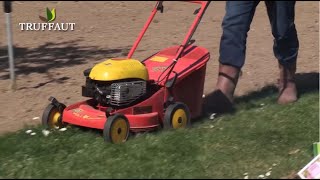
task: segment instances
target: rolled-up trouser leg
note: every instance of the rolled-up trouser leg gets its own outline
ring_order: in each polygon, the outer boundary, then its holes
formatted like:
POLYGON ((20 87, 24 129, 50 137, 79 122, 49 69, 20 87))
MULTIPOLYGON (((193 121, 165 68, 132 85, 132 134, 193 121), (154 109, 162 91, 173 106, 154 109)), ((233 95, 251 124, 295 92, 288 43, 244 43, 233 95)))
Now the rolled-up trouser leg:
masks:
POLYGON ((273 49, 275 57, 277 58, 280 64, 286 66, 295 63, 298 55, 299 43, 294 21, 295 17, 295 1, 265 1, 269 18, 272 30, 272 33, 274 37, 274 44, 273 49))
POLYGON ((241 69, 244 64, 245 59, 247 34, 250 28, 251 23, 255 12, 256 7, 259 3, 259 1, 226 1, 226 13, 223 20, 222 25, 223 32, 220 43, 220 56, 219 60, 221 64, 233 66, 241 69))

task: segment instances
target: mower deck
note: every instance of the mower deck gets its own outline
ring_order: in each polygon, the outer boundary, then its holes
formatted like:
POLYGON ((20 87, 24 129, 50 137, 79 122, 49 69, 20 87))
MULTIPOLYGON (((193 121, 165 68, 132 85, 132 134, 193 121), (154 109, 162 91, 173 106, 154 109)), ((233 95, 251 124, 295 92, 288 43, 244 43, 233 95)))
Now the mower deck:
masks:
MULTIPOLYGON (((149 98, 133 106, 121 109, 115 110, 109 113, 112 115, 118 113, 124 114, 128 118, 131 130, 135 132, 138 131, 152 130, 160 126, 160 114, 162 114, 163 108, 162 106, 163 102, 163 90, 159 90, 158 92, 154 94, 149 98), (156 104, 153 102, 158 102, 156 104)), ((85 127, 100 129, 103 129, 106 121, 106 111, 108 107, 101 107, 99 106, 95 108, 91 105, 92 98, 69 106, 64 109, 62 120, 63 122, 85 127)))

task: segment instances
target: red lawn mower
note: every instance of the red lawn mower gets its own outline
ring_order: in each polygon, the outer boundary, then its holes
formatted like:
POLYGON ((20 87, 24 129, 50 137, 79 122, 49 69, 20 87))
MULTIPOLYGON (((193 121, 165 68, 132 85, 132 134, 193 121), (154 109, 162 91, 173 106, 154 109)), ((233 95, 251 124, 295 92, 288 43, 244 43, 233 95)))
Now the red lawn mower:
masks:
POLYGON ((164 49, 152 55, 148 58, 142 61, 136 60, 131 58, 134 52, 158 10, 163 12, 163 1, 158 1, 151 14, 126 58, 111 58, 100 63, 91 68, 84 71, 84 75, 86 79, 85 86, 82 86, 82 96, 88 97, 88 100, 66 106, 53 97, 49 98, 50 103, 43 112, 42 123, 47 128, 61 127, 67 124, 102 130, 105 141, 113 143, 120 143, 124 142, 128 139, 130 132, 143 132, 155 130, 159 128, 173 129, 189 127, 191 124, 191 119, 201 116, 202 112, 202 99, 206 69, 206 65, 210 57, 210 55, 207 49, 193 45, 194 40, 191 39, 205 12, 211 1, 188 1, 202 6, 195 11, 196 17, 185 38, 180 46, 175 46, 164 49))

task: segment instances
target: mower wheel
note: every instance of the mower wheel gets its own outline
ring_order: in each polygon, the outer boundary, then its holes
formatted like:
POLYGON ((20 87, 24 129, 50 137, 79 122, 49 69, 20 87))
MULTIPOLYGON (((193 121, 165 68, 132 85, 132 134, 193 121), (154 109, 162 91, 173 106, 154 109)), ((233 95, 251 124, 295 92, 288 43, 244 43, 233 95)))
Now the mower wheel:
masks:
POLYGON ((129 132, 130 126, 128 120, 124 115, 120 114, 116 114, 108 117, 104 127, 103 134, 104 139, 106 142, 110 142, 115 144, 119 144, 127 141, 127 140, 129 136, 129 132))
POLYGON ((175 103, 168 106, 165 112, 163 125, 165 129, 170 129, 187 128, 191 126, 191 121, 189 108, 183 103, 179 102, 175 102, 175 103))
POLYGON ((42 117, 42 125, 46 128, 54 128, 59 127, 59 128, 63 127, 62 118, 61 114, 58 109, 57 107, 52 104, 49 104, 44 111, 42 117))

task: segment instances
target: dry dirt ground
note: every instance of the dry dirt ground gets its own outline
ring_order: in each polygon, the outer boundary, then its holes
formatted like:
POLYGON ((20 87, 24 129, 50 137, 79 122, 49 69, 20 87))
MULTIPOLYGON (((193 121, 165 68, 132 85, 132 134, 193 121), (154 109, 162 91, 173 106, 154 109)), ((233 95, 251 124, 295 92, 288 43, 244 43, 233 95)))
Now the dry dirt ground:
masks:
MULTIPOLYGON (((83 71, 104 59, 112 57, 125 56, 128 52, 156 2, 146 1, 127 2, 115 1, 99 2, 73 1, 59 2, 46 1, 22 2, 13 2, 12 23, 16 65, 17 81, 17 90, 13 92, 9 91, 9 69, 6 44, 5 21, 4 13, 0 13, 0 134, 15 131, 22 128, 26 125, 32 125, 40 123, 40 119, 33 120, 34 117, 41 117, 43 111, 48 102, 48 97, 53 95, 67 105, 85 99, 81 94, 81 87, 84 83, 83 71), (34 32, 20 31, 18 23, 25 22, 40 22, 39 15, 46 17, 45 12, 45 7, 56 8, 57 16, 55 22, 71 22, 76 23, 74 31, 64 32, 34 32)), ((272 47, 273 41, 264 3, 260 3, 258 7, 250 30, 248 39, 246 63, 243 69, 243 74, 236 90, 236 95, 239 96, 255 90, 259 90, 268 84, 274 84, 278 76, 277 63, 273 55, 272 47)), ((166 2, 163 14, 158 14, 134 55, 135 59, 143 59, 156 52, 169 46, 179 44, 183 39, 194 17, 193 13, 198 5, 181 2, 166 2)), ((300 42, 299 59, 297 73, 319 73, 319 2, 307 2, 299 1, 296 5, 296 24, 300 42)), ((207 73, 205 87, 206 94, 213 90, 217 77, 219 47, 221 32, 221 22, 224 14, 225 1, 211 3, 195 35, 196 44, 207 48, 211 54, 211 59, 207 67, 207 73)))

